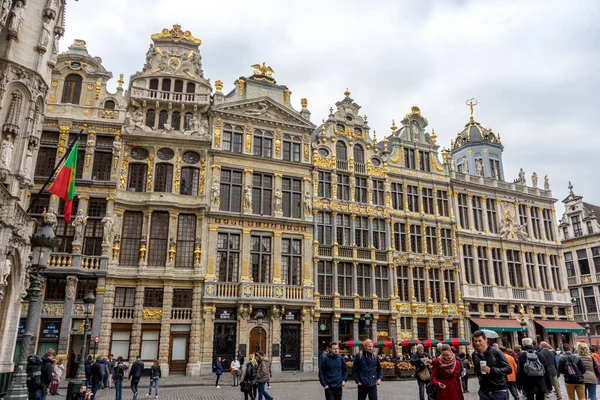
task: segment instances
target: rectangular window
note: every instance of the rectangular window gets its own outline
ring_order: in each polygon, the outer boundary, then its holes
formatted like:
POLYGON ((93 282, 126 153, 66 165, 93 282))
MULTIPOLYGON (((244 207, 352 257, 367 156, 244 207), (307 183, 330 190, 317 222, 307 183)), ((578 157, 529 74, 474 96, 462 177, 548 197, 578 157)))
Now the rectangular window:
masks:
POLYGON ((501 172, 500 161, 498 160, 491 159, 489 160, 491 173, 492 178, 498 180, 502 180, 502 176, 501 172))
POLYGON ((489 285, 490 283, 488 273, 488 266, 487 249, 480 245, 477 249, 479 267, 480 282, 484 285, 489 285))
POLYGON ((474 228, 478 231, 482 231, 484 230, 483 223, 483 217, 482 200, 480 196, 473 196, 472 199, 472 204, 474 220, 474 228))
POLYGON ((540 222, 541 224, 539 209, 533 206, 530 210, 531 214, 531 218, 533 231, 533 235, 536 239, 540 240, 544 238, 543 237, 541 231, 540 222))
POLYGON ((421 226, 417 225, 410 225, 410 235, 411 251, 414 253, 421 253, 423 252, 422 245, 422 233, 421 226))
POLYGON ((404 148, 404 157, 405 167, 411 169, 416 169, 415 158, 415 151, 414 149, 404 148))
POLYGON ((389 288, 388 283, 389 281, 388 276, 387 267, 383 265, 376 265, 374 269, 375 269, 375 293, 378 298, 389 298, 389 288))
POLYGON ((85 150, 81 150, 82 146, 79 146, 79 150, 77 154, 76 169, 76 179, 81 179, 83 174, 83 171, 85 163, 85 150))
POLYGON ((273 177, 270 175, 254 173, 252 179, 253 183, 252 188, 252 206, 253 214, 260 215, 271 215, 272 211, 271 207, 272 201, 272 193, 273 177))
POLYGON ((587 229, 587 233, 589 234, 593 234, 594 232, 593 225, 592 221, 587 221, 586 223, 587 229))
POLYGON ((418 190, 417 186, 409 185, 406 189, 407 196, 408 210, 408 211, 415 212, 419 212, 418 190))
POLYGON ((179 214, 178 220, 176 250, 175 267, 186 268, 192 268, 194 264, 195 236, 196 232, 196 215, 192 214, 179 214))
POLYGON ((319 181, 318 184, 318 197, 331 198, 331 173, 327 172, 319 171, 318 176, 319 181))
POLYGON ((501 249, 497 248, 492 248, 492 261, 495 281, 498 286, 505 286, 504 276, 503 273, 501 249))
POLYGON ((438 211, 439 215, 446 217, 450 216, 449 215, 448 193, 449 192, 445 191, 438 190, 437 193, 437 199, 438 211))
POLYGON ((429 271, 429 287, 431 294, 431 300, 435 303, 442 303, 441 295, 440 278, 440 273, 438 269, 432 268, 429 271))
POLYGON ((243 132, 243 128, 239 127, 234 128, 230 125, 225 125, 223 133, 223 142, 222 146, 223 150, 238 153, 242 153, 243 132))
POLYGON ((403 187, 401 183, 392 183, 391 186, 391 195, 392 205, 393 209, 398 210, 404 210, 403 187))
POLYGON ((378 250, 386 250, 387 248, 386 225, 385 220, 381 219, 372 219, 373 244, 374 248, 378 250))
POLYGON ((173 291, 173 308, 192 308, 192 301, 193 289, 179 289, 175 288, 173 291))
POLYGON ((394 223, 394 243, 396 251, 405 252, 407 251, 406 240, 406 225, 403 223, 394 223))
POLYGON ((282 200, 283 212, 283 217, 300 218, 302 214, 302 179, 296 178, 282 177, 282 192, 283 196, 282 200))
POLYGON ((255 283, 270 283, 272 251, 271 246, 271 236, 266 236, 252 235, 251 238, 250 254, 251 258, 251 275, 255 283))
POLYGON ((142 331, 141 355, 140 356, 142 360, 149 361, 154 360, 158 358, 158 352, 160 335, 160 331, 142 331))
POLYGON ((345 214, 339 214, 335 217, 336 219, 336 240, 339 245, 346 246, 352 246, 351 231, 351 219, 349 215, 345 214))
POLYGON ((129 174, 127 190, 134 192, 145 192, 146 188, 147 170, 147 164, 134 163, 129 165, 129 174))
POLYGON ((369 222, 367 217, 361 217, 359 216, 355 218, 355 243, 358 247, 365 248, 369 248, 369 230, 368 226, 369 222))
POLYGON ((568 278, 569 277, 573 277, 576 275, 575 270, 573 258, 573 256, 571 252, 566 252, 564 253, 565 265, 568 278))
POLYGON ((506 250, 507 257, 509 281, 511 286, 520 288, 523 287, 522 277, 521 272, 521 265, 520 254, 518 250, 506 250))
POLYGON ((163 306, 163 302, 164 292, 163 288, 144 288, 144 307, 151 307, 158 308, 163 306))
POLYGON ((470 227, 468 215, 468 205, 467 200, 468 202, 467 194, 459 193, 458 196, 458 204, 459 220, 460 226, 464 229, 469 229, 470 227))
POLYGON ((287 285, 301 285, 301 274, 302 252, 302 239, 282 238, 282 277, 287 285))
POLYGON ((535 268, 533 253, 529 252, 525 252, 525 261, 527 273, 528 278, 529 286, 535 289, 539 286, 539 283, 536 278, 534 270, 535 268))
POLYGON ((141 238, 143 219, 143 212, 126 211, 124 214, 122 235, 121 240, 120 261, 120 265, 127 266, 137 266, 139 259, 139 251, 141 238))
POLYGON ((361 203, 368 203, 367 184, 367 178, 361 177, 355 177, 355 201, 361 203))
POLYGON ((463 244, 463 262, 464 272, 465 276, 464 277, 466 281, 470 284, 475 284, 474 273, 474 266, 473 247, 470 245, 463 244))
POLYGON ((373 204, 380 205, 384 205, 384 198, 385 200, 384 191, 384 182, 380 180, 375 180, 375 178, 372 182, 373 186, 373 204))
MULTIPOLYGON (((58 252, 67 253, 72 253, 72 244, 74 237, 75 230, 71 221, 67 223, 64 219, 64 207, 65 201, 60 198, 58 209, 58 218, 56 230, 56 237, 61 241, 57 249, 58 252)), ((72 209, 74 215, 78 209, 78 200, 74 198, 72 209)))
POLYGON ((240 235, 231 233, 218 233, 217 254, 217 259, 218 277, 220 282, 238 282, 238 274, 240 250, 240 235))
POLYGON ((600 246, 596 246, 598 247, 592 247, 591 249, 594 267, 595 267, 595 273, 600 273, 600 246))
POLYGON ((542 213, 545 233, 545 238, 551 241, 554 241, 555 239, 553 227, 553 222, 552 211, 549 209, 543 209, 542 213))
POLYGON ((88 206, 88 221, 84 228, 83 251, 83 255, 94 256, 100 256, 102 253, 102 241, 103 233, 102 218, 104 218, 106 211, 106 199, 90 199, 88 206))
POLYGON ((181 195, 187 195, 196 196, 198 195, 199 181, 199 169, 191 167, 183 167, 181 169, 180 192, 181 195))
POLYGON ((48 301, 64 301, 65 299, 66 278, 46 278, 46 288, 45 292, 44 299, 48 301))
POLYGON ((577 250, 578 266, 579 264, 580 274, 583 275, 589 275, 590 273, 590 268, 586 249, 579 249, 581 250, 577 250))
POLYGON ((353 279, 352 272, 353 267, 351 263, 342 263, 337 264, 338 291, 341 296, 353 296, 353 288, 352 283, 353 279))
POLYGON ((426 278, 425 271, 423 267, 416 267, 412 269, 413 273, 413 280, 415 296, 417 302, 425 302, 426 300, 425 280, 426 278))
POLYGON ((396 268, 397 274, 398 296, 400 301, 410 301, 409 294, 409 270, 408 266, 399 266, 396 268))
POLYGON ((579 237, 583 235, 582 227, 580 217, 578 216, 575 216, 571 217, 572 226, 574 234, 574 237, 579 237))
POLYGON ((548 290, 550 289, 548 276, 548 268, 547 264, 546 255, 541 253, 537 254, 538 267, 540 271, 541 286, 544 290, 548 290))
POLYGON ((134 307, 135 295, 135 287, 116 287, 115 292, 115 307, 125 307, 130 308, 134 307))
POLYGON ((426 235, 427 252, 428 254, 437 255, 438 253, 437 238, 436 231, 436 227, 426 227, 425 233, 426 235))
POLYGON ((129 353, 130 339, 131 331, 118 331, 113 329, 112 333, 112 337, 110 353, 114 354, 114 357, 123 357, 123 359, 129 359, 129 353))
POLYGON ((95 294, 96 293, 97 281, 96 279, 79 279, 77 283, 77 287, 75 300, 83 300, 87 294, 91 292, 95 294))
POLYGON ((447 270, 443 273, 444 277, 444 284, 446 289, 447 299, 449 303, 455 303, 457 298, 456 287, 456 283, 454 277, 456 275, 453 270, 447 270))
POLYGON ((364 297, 371 297, 371 284, 370 286, 371 278, 371 266, 363 264, 358 264, 356 268, 357 274, 357 287, 359 296, 364 297))
POLYGON ((101 151, 100 152, 97 148, 94 154, 94 160, 92 170, 92 179, 96 181, 109 181, 111 176, 112 164, 113 156, 111 152, 101 151))
POLYGON ((300 162, 300 157, 301 149, 300 138, 294 138, 292 143, 289 139, 289 137, 284 137, 283 144, 283 161, 289 161, 300 162))
POLYGON ((272 144, 273 140, 272 137, 272 133, 268 132, 263 132, 256 130, 253 136, 253 155, 257 156, 266 157, 268 158, 272 157, 272 144))
POLYGON ((347 175, 342 174, 338 174, 337 177, 337 199, 342 200, 346 200, 346 201, 350 200, 350 185, 349 181, 350 177, 347 175))
POLYGON ((451 229, 446 228, 442 228, 441 231, 441 238, 442 252, 444 256, 450 256, 453 254, 452 249, 452 236, 451 229))
POLYGON ((37 160, 36 159, 35 175, 41 177, 48 177, 52 172, 55 166, 56 160, 57 149, 48 147, 41 147, 39 150, 37 160))
POLYGON ((586 286, 588 287, 583 287, 583 292, 586 309, 587 313, 595 313, 598 311, 595 293, 594 292, 594 287, 592 286, 586 286))
POLYGON ((332 287, 333 275, 332 265, 333 265, 331 261, 319 261, 317 268, 317 277, 318 281, 317 288, 321 295, 333 295, 332 287))
POLYGON ((220 192, 220 210, 224 211, 241 212, 242 187, 242 179, 243 175, 242 171, 225 169, 221 169, 220 192))
POLYGON ((332 245, 332 217, 331 213, 318 212, 316 216, 317 228, 317 240, 320 245, 332 245))
POLYGON ((526 232, 527 232, 527 235, 530 235, 528 224, 527 207, 527 205, 523 204, 519 204, 518 208, 519 214, 519 220, 520 224, 524 227, 526 232))
POLYGON ((433 189, 429 188, 424 188, 422 189, 422 193, 423 211, 427 214, 435 214, 433 196, 433 189))
POLYGON ((568 227, 564 227, 563 230, 564 240, 569 239, 569 232, 568 227))
POLYGON ((555 255, 551 255, 550 258, 550 267, 552 272, 552 276, 556 290, 561 290, 563 289, 563 285, 561 280, 560 271, 558 264, 558 257, 555 255))
POLYGON ((489 230, 492 233, 498 233, 497 226, 498 228, 497 217, 496 201, 493 199, 489 199, 489 197, 486 201, 487 209, 488 224, 489 230))
POLYGON ((430 172, 431 170, 430 153, 428 152, 423 151, 419 151, 420 169, 421 171, 430 172))
POLYGON ((148 254, 148 266, 164 266, 166 261, 168 240, 169 220, 169 212, 160 212, 154 211, 152 214, 151 223, 151 227, 148 254))

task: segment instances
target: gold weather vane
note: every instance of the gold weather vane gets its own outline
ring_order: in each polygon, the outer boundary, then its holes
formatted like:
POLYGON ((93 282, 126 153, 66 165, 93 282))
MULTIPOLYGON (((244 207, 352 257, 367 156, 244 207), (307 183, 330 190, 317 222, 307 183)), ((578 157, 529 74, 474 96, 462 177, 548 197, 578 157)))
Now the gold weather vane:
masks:
POLYGON ((251 65, 251 68, 254 68, 254 75, 260 75, 265 76, 271 78, 273 73, 275 72, 273 69, 264 62, 262 64, 257 64, 251 65))
POLYGON ((473 98, 466 100, 466 104, 469 106, 470 110, 470 119, 473 120, 473 116, 474 106, 478 105, 478 101, 474 98, 473 98))

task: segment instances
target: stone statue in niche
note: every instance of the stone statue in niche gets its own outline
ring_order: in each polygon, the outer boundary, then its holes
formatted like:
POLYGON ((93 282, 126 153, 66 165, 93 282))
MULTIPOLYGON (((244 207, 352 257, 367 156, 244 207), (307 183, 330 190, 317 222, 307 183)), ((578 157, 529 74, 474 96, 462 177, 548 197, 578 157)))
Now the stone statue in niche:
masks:
POLYGON ((2 0, 2 4, 0 6, 0 28, 3 28, 6 24, 6 22, 10 13, 13 2, 12 0, 2 0))
POLYGON ((538 182, 538 176, 536 172, 535 171, 532 175, 532 184, 533 188, 537 188, 538 182))
POLYGON ((78 282, 78 278, 74 276, 67 276, 67 282, 65 288, 65 295, 66 299, 71 300, 75 300, 77 284, 78 282))
POLYGON ((548 175, 545 175, 544 180, 544 189, 546 190, 550 190, 550 187, 548 175))
POLYGON ((157 53, 157 51, 155 49, 153 44, 150 44, 149 48, 146 55, 146 60, 145 64, 143 68, 143 71, 145 71, 153 66, 151 62, 153 58, 157 53))
POLYGON ((56 65, 59 52, 59 42, 60 36, 58 35, 54 35, 53 40, 53 44, 52 55, 50 61, 51 65, 56 65))
POLYGON ((244 208, 247 209, 252 209, 252 188, 251 184, 246 184, 244 188, 244 208))
POLYGON ((411 120, 410 135, 410 139, 414 141, 419 141, 420 139, 420 127, 417 121, 413 120, 412 122, 411 120))
POLYGON ((16 3, 11 13, 12 17, 10 22, 8 31, 9 37, 18 38, 19 32, 24 20, 25 7, 23 2, 19 0, 16 3))
POLYGON ((37 140, 38 139, 32 136, 28 142, 28 147, 26 153, 24 165, 24 176, 27 178, 30 174, 32 170, 33 162, 33 154, 38 145, 37 140))
POLYGON ((114 157, 118 157, 120 153, 122 146, 122 144, 120 136, 115 136, 112 147, 113 149, 112 153, 114 157))
POLYGON ((8 283, 8 277, 10 274, 12 270, 12 264, 11 260, 8 258, 4 261, 3 265, 2 272, 0 279, 0 284, 5 285, 9 284, 8 283))
POLYGON ((520 168, 520 170, 518 174, 518 183, 522 185, 526 185, 526 178, 525 173, 523 169, 524 168, 520 168))
POLYGON ((212 204, 219 205, 220 201, 220 185, 219 181, 215 180, 212 184, 211 191, 211 200, 212 204))
POLYGON ((2 145, 0 155, 0 167, 10 170, 10 166, 12 161, 12 156, 14 145, 10 134, 9 133, 3 141, 2 140, 2 145))
POLYGON ((174 130, 171 124, 165 123, 164 126, 164 132, 167 133, 172 133, 174 130))
POLYGON ((282 211, 282 192, 280 188, 277 188, 275 191, 275 196, 274 203, 275 211, 280 212, 282 211))
POLYGON ((85 216, 83 209, 79 209, 79 210, 72 224, 74 228, 74 235, 73 242, 77 242, 80 243, 83 238, 83 234, 84 228, 87 222, 87 216, 85 216))
POLYGON ((128 133, 132 133, 135 129, 135 128, 139 128, 143 130, 151 130, 145 124, 145 119, 144 114, 142 110, 138 108, 133 111, 133 113, 128 112, 126 117, 125 124, 125 129, 128 133))
POLYGON ((310 216, 312 212, 312 198, 311 194, 309 190, 306 190, 304 194, 304 212, 305 216, 310 216))
POLYGON ((52 207, 51 206, 47 212, 46 212, 44 217, 44 221, 48 223, 52 228, 55 232, 58 223, 57 216, 52 207))
POLYGON ((462 160, 461 161, 461 172, 465 174, 469 174, 469 170, 468 161, 466 156, 463 156, 462 160))
POLYGON ((477 159, 476 162, 476 166, 475 164, 476 170, 476 175, 479 176, 483 176, 483 162, 481 159, 477 159))
POLYGON ((102 242, 105 243, 109 243, 110 241, 110 236, 112 232, 114 224, 114 220, 113 220, 111 212, 107 212, 105 216, 102 220, 101 222, 103 227, 103 235, 102 242))
POLYGON ((52 35, 50 27, 51 23, 52 20, 48 19, 45 19, 43 23, 43 27, 40 40, 38 47, 44 51, 46 50, 48 45, 50 42, 51 35, 52 35))

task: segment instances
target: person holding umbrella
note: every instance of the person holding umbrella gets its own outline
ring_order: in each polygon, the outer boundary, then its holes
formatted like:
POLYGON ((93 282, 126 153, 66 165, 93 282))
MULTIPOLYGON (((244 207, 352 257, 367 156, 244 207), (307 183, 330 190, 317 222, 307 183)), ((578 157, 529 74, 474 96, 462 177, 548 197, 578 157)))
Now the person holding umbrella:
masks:
POLYGON ((429 367, 432 362, 432 360, 429 354, 425 353, 423 344, 418 344, 416 347, 416 352, 412 354, 410 362, 415 368, 415 377, 417 381, 419 390, 419 400, 425 400, 425 388, 427 384, 431 379, 431 375, 429 367))

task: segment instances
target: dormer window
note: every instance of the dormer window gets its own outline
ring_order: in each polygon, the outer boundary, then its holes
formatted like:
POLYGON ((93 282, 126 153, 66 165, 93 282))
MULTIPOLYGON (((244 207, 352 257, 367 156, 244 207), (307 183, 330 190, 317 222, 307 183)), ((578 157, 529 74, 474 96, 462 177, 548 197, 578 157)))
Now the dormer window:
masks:
POLYGON ((116 106, 115 102, 113 100, 109 100, 104 103, 104 109, 110 110, 114 110, 116 106))
POLYGON ((593 234, 594 232, 593 228, 593 224, 592 221, 587 221, 586 223, 587 229, 587 233, 589 234, 593 234))
POLYGON ((575 237, 579 237, 583 235, 582 227, 580 217, 578 216, 572 216, 571 219, 574 236, 575 237))
POLYGON ((345 117, 346 121, 350 122, 353 121, 353 117, 350 115, 346 115, 345 117))
POLYGON ((342 124, 336 124, 336 130, 341 132, 345 131, 345 126, 342 124))
POLYGON ((169 79, 163 79, 161 87, 162 91, 166 91, 167 92, 171 90, 171 80, 169 79))
POLYGON ((62 103, 69 103, 78 105, 80 101, 82 85, 82 77, 77 74, 71 74, 66 77, 63 90, 62 103))
POLYGON ((336 143, 336 154, 337 160, 341 160, 345 161, 348 159, 347 154, 347 148, 346 144, 343 141, 339 140, 336 143))

